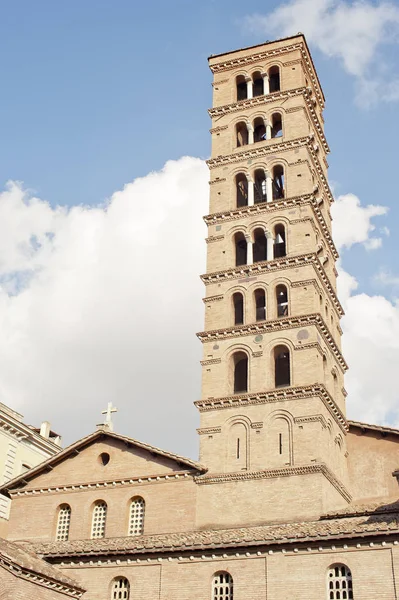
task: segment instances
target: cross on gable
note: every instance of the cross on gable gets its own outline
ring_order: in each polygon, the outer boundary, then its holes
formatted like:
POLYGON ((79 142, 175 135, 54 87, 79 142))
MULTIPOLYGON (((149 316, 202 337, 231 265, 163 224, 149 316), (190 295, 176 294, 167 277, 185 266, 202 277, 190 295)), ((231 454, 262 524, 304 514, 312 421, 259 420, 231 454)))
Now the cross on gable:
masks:
POLYGON ((106 415, 105 420, 105 422, 101 425, 104 425, 112 431, 113 430, 112 413, 116 413, 118 410, 117 408, 112 406, 112 402, 109 402, 106 410, 101 411, 101 414, 106 415))

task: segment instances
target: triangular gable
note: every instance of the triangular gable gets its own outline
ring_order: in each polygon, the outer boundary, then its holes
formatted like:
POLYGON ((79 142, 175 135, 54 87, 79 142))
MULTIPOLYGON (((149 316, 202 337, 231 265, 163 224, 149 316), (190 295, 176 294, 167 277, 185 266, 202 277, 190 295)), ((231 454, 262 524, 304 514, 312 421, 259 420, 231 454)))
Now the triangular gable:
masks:
POLYGON ((33 485, 53 485, 61 486, 70 483, 79 483, 111 479, 120 477, 149 476, 180 472, 204 473, 207 469, 200 463, 173 453, 162 450, 156 447, 104 429, 100 429, 74 443, 52 457, 28 471, 1 486, 0 493, 8 496, 10 490, 33 485), (107 453, 114 457, 107 466, 101 464, 102 455, 107 453))

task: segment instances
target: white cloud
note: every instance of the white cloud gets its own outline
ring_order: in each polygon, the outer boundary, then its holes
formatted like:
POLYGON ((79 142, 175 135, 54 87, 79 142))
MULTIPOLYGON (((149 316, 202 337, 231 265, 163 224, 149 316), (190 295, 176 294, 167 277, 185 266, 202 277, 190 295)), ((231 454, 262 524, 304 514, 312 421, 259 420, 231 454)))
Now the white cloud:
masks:
POLYGON ((339 59, 347 72, 355 77, 358 83, 356 97, 358 103, 367 106, 379 100, 394 101, 399 100, 399 78, 391 73, 389 83, 384 76, 384 71, 389 69, 381 58, 380 51, 383 45, 397 43, 399 30, 399 7, 390 2, 374 3, 366 0, 351 2, 336 0, 292 0, 283 4, 265 16, 256 14, 248 17, 246 22, 250 29, 263 32, 267 35, 284 37, 295 34, 300 31, 306 35, 309 42, 315 46, 328 57, 339 59))
MULTIPOLYGON (((192 404, 199 396, 201 347, 194 334, 203 328, 203 288, 198 275, 205 270, 205 228, 201 218, 208 210, 208 173, 204 161, 187 157, 166 164, 163 170, 134 181, 113 195, 106 204, 93 207, 54 208, 24 191, 21 186, 13 183, 0 196, 0 400, 23 412, 32 423, 48 418, 71 441, 92 430, 107 402, 111 400, 119 407, 116 430, 170 449, 196 456, 197 413, 192 404)), ((347 377, 348 415, 370 421, 399 420, 394 363, 399 361, 399 307, 383 297, 357 293, 357 280, 340 268, 339 290, 346 312, 343 322, 345 355, 351 368, 347 377)), ((369 245, 374 229, 373 220, 387 212, 383 206, 362 206, 356 195, 349 194, 339 197, 332 210, 337 244, 343 252, 356 244, 369 245)))

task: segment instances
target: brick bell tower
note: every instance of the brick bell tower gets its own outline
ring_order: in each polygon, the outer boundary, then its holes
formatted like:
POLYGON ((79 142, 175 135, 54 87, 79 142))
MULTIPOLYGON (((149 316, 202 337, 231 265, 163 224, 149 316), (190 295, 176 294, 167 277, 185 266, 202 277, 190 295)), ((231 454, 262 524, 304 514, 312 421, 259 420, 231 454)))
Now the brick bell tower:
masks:
POLYGON ((310 485, 317 496, 312 512, 343 505, 351 500, 348 491, 344 375, 347 365, 342 355, 340 319, 344 312, 336 294, 336 262, 338 254, 332 239, 330 207, 333 199, 327 180, 327 155, 329 151, 323 124, 324 97, 304 36, 298 36, 210 57, 209 64, 213 75, 212 152, 208 165, 210 170, 210 214, 205 217, 208 228, 207 249, 207 272, 202 277, 205 287, 205 331, 197 335, 203 344, 202 399, 195 403, 200 412, 200 458, 209 468, 207 479, 211 483, 263 479, 263 504, 267 503, 267 486, 278 480, 280 493, 301 496, 310 485))

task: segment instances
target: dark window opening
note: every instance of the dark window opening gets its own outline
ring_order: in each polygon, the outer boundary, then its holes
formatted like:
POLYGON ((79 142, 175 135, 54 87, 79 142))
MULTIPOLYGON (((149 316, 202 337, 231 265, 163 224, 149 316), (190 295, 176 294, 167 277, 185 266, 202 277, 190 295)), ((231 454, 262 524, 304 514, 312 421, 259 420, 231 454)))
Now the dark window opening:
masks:
POLYGON ((239 459, 240 457, 240 440, 241 439, 237 438, 237 443, 236 454, 236 458, 239 459))
POLYGON ((279 454, 282 455, 283 453, 283 440, 282 442, 283 438, 282 433, 279 433, 279 454))
POLYGON ((234 366, 234 393, 244 393, 248 391, 248 359, 247 355, 243 352, 238 352, 233 356, 234 366))
POLYGON ((240 325, 244 323, 244 304, 243 295, 238 292, 233 295, 234 317, 234 324, 236 325, 240 325))
POLYGON ((276 289, 277 311, 277 316, 279 317, 288 316, 288 295, 286 286, 282 285, 278 285, 276 289))
POLYGON ((255 119, 253 124, 254 128, 254 142, 258 142, 266 139, 266 128, 263 119, 259 117, 255 119))
POLYGON ((255 73, 253 76, 253 96, 259 96, 264 94, 264 84, 263 79, 260 73, 255 73))
POLYGON ((273 200, 281 199, 285 197, 284 182, 284 168, 280 165, 278 165, 273 168, 273 200))
POLYGON ((258 289, 253 293, 255 294, 256 316, 256 321, 262 321, 266 319, 266 302, 265 291, 262 289, 258 289))
POLYGON ((247 124, 243 122, 241 122, 236 125, 236 137, 237 147, 239 147, 244 146, 248 144, 248 131, 247 124))
POLYGON ((248 205, 248 182, 246 176, 243 174, 238 174, 236 177, 236 192, 237 208, 243 207, 248 205))
POLYGON ((290 361, 289 350, 284 346, 279 346, 274 350, 275 370, 275 387, 281 387, 290 385, 290 361))
POLYGON ((275 228, 275 233, 274 254, 274 258, 286 257, 286 245, 285 230, 284 225, 277 225, 275 228))
POLYGON ((247 84, 244 77, 242 76, 241 76, 237 78, 237 100, 239 101, 245 99, 247 99, 247 84))
POLYGON ((267 198, 266 189, 266 179, 265 174, 263 170, 259 169, 255 171, 254 192, 254 204, 266 202, 267 198))
POLYGON ((254 263, 268 260, 267 259, 267 241, 265 233, 262 229, 256 229, 254 233, 253 256, 253 261, 254 263))
POLYGON ((247 264, 247 243, 243 233, 240 232, 235 234, 235 250, 236 266, 241 266, 247 264))
POLYGON ((272 67, 269 71, 269 88, 270 92, 273 92, 280 91, 280 74, 279 67, 275 66, 276 67, 272 67))
POLYGON ((271 137, 274 138, 282 137, 282 121, 280 113, 276 113, 272 115, 272 128, 271 137))

